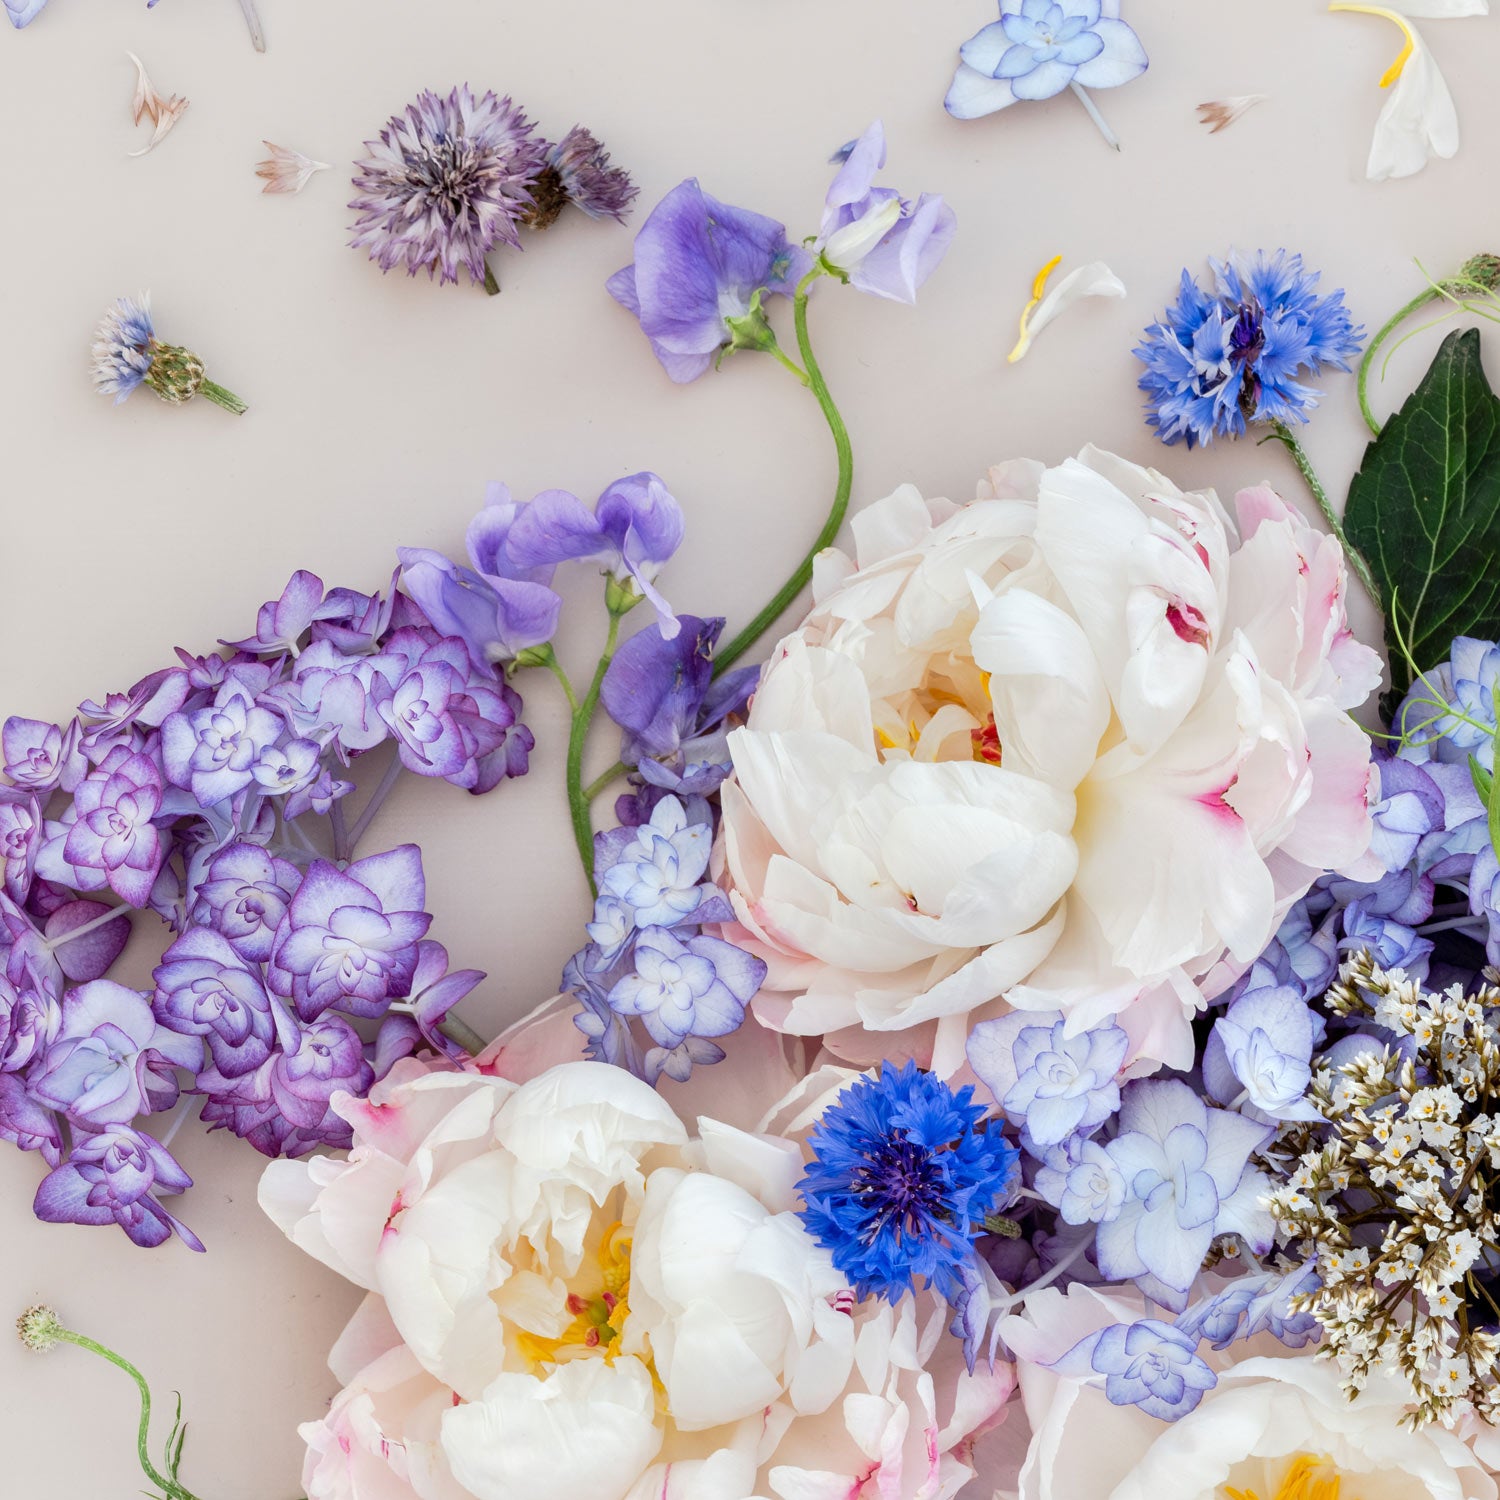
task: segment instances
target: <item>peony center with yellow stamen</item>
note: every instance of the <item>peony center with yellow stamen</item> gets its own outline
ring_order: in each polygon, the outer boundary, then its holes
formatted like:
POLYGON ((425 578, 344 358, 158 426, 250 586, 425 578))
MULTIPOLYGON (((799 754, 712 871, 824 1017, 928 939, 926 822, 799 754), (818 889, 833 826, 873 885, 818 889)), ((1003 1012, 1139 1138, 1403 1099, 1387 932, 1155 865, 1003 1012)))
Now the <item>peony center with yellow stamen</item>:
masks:
POLYGON ((524 1356, 536 1365, 556 1364, 591 1351, 602 1351, 606 1360, 613 1360, 618 1350, 618 1340, 629 1314, 629 1300, 631 1239, 619 1222, 607 1230, 596 1254, 597 1287, 591 1287, 588 1293, 570 1292, 565 1306, 572 1319, 559 1337, 551 1338, 527 1332, 517 1334, 517 1344, 524 1356))
POLYGON ((1258 1491, 1225 1486, 1223 1493, 1227 1500, 1358 1500, 1357 1496, 1345 1495, 1342 1490, 1340 1473, 1330 1458, 1303 1453, 1293 1457, 1274 1491, 1262 1496, 1258 1491))

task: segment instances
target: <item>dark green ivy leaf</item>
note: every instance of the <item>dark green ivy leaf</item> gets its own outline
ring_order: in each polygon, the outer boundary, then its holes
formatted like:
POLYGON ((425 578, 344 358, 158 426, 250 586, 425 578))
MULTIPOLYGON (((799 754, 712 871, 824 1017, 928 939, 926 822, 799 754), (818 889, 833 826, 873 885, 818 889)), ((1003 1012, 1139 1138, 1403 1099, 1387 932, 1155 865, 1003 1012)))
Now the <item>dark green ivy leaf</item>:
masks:
POLYGON ((1343 523, 1350 542, 1366 557, 1381 592, 1394 692, 1404 692, 1413 676, 1402 641, 1421 672, 1431 670, 1447 659, 1454 636, 1500 639, 1500 405, 1482 371, 1478 330, 1450 333, 1419 386, 1368 447, 1362 466, 1351 486, 1343 523))

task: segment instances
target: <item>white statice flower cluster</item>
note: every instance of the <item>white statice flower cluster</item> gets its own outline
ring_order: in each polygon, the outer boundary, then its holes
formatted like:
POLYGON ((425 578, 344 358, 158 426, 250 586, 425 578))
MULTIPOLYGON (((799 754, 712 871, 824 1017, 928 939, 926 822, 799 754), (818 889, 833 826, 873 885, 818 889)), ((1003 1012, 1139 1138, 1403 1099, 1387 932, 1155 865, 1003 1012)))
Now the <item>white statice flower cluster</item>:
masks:
POLYGON ((1319 1124, 1292 1128, 1293 1155, 1268 1203, 1282 1234, 1315 1255, 1322 1284, 1293 1301, 1323 1325, 1323 1352, 1339 1361, 1348 1393, 1361 1391, 1373 1373, 1398 1369, 1410 1386, 1412 1405, 1405 1419, 1417 1427, 1438 1419, 1449 1426, 1468 1410, 1492 1423, 1500 1413, 1495 1377, 1500 1356, 1500 1129, 1500 989, 1427 991, 1399 970, 1383 971, 1362 952, 1347 959, 1325 1001, 1331 1010, 1357 1021, 1370 1021, 1395 1037, 1395 1044, 1357 1033, 1338 1042, 1315 1074, 1308 1097, 1320 1116, 1319 1124))

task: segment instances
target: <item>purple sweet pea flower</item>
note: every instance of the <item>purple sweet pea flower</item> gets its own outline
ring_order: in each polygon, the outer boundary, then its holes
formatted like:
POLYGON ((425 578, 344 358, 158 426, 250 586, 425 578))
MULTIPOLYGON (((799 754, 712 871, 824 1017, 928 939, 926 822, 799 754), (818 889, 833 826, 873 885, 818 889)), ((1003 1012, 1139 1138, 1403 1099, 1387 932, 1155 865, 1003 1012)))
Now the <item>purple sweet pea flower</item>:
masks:
POLYGON ((357 1016, 379 1017, 393 999, 408 995, 415 973, 419 945, 432 920, 421 908, 426 895, 419 848, 410 844, 357 861, 342 872, 322 859, 311 864, 280 925, 267 976, 273 990, 291 999, 303 1021, 314 1021, 332 1006, 357 1016))
POLYGON ((397 552, 401 560, 403 585, 439 631, 464 641, 475 667, 492 672, 494 663, 512 660, 523 650, 547 643, 557 631, 562 599, 543 583, 505 578, 489 578, 453 562, 437 552, 419 548, 402 548, 397 552))
MULTIPOLYGON (((264 753, 273 750, 285 732, 282 720, 268 709, 259 707, 238 683, 230 680, 218 691, 213 704, 190 713, 175 713, 163 724, 162 751, 167 774, 174 785, 191 790, 203 807, 210 807, 233 796, 261 778, 257 775, 264 753)), ((279 753, 273 753, 271 763, 273 780, 279 753)))
POLYGON ((873 186, 875 174, 884 167, 886 150, 882 123, 877 119, 853 145, 830 186, 816 248, 824 264, 859 290, 909 304, 914 302, 918 290, 940 263, 955 233, 956 220, 951 208, 938 196, 924 194, 912 205, 892 189, 873 186))
POLYGON ((161 1027, 143 995, 107 980, 96 980, 68 992, 63 998, 58 1032, 27 1072, 27 1088, 39 1102, 65 1113, 73 1122, 92 1129, 127 1123, 139 1114, 170 1108, 179 1094, 175 1068, 196 1068, 202 1060, 201 1042, 161 1027))
POLYGON ((119 745, 110 751, 100 766, 79 782, 69 814, 75 819, 70 826, 48 825, 49 834, 57 827, 64 837, 51 837, 38 853, 36 870, 49 879, 84 890, 112 889, 127 905, 145 907, 164 856, 163 841, 152 821, 162 805, 162 776, 154 760, 119 745))
POLYGON ((759 309, 761 297, 785 293, 805 269, 806 255, 788 243, 784 226, 774 220, 720 202, 703 192, 696 179, 688 179, 669 192, 651 213, 636 236, 634 262, 610 278, 606 286, 612 297, 637 318, 660 363, 674 382, 686 383, 706 373, 720 353, 738 343, 732 320, 765 320, 759 309))
POLYGON ((204 1248, 196 1236, 157 1202, 154 1193, 179 1194, 192 1185, 192 1179, 158 1141, 123 1125, 76 1137, 67 1161, 52 1171, 39 1186, 34 1203, 34 1214, 45 1222, 93 1225, 118 1224, 135 1244, 146 1247, 161 1245, 176 1232, 190 1248, 200 1251, 204 1248))
POLYGON ((714 680, 711 655, 725 621, 679 615, 677 633, 668 639, 655 623, 629 639, 618 650, 602 683, 601 701, 607 713, 625 731, 621 759, 651 785, 683 793, 705 795, 717 789, 732 768, 726 744, 730 719, 744 710, 759 678, 759 667, 738 668, 714 680))
POLYGON ((269 1057, 274 1036, 273 1002, 266 995, 258 966, 252 968, 218 932, 195 926, 173 944, 153 972, 156 988, 152 1004, 157 1019, 165 1026, 186 1036, 205 1038, 216 1068, 227 1077, 236 1077, 258 1068, 269 1057))
POLYGON ((278 928, 302 878, 294 865, 271 855, 261 846, 237 841, 218 851, 209 863, 205 878, 198 886, 190 920, 195 926, 209 928, 222 935, 243 959, 260 964, 270 957, 278 928))
POLYGON ((631 580, 657 611, 663 636, 671 639, 680 628, 670 607, 654 588, 651 581, 683 542, 684 521, 680 506, 656 474, 644 472, 616 481, 602 493, 592 515, 577 497, 560 490, 542 492, 522 511, 511 528, 505 545, 510 556, 521 566, 543 566, 569 560, 598 559, 617 581, 631 580))

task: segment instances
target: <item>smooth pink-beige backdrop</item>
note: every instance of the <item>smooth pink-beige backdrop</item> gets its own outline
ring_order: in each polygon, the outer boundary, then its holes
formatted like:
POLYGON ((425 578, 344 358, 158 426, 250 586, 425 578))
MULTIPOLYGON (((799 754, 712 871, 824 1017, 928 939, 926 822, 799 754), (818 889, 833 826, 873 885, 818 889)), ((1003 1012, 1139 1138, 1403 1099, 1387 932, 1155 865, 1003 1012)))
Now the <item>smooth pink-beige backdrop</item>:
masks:
MULTIPOLYGON (((907 481, 963 499, 990 461, 1022 454, 1055 461, 1091 440, 1224 492, 1267 475, 1301 501, 1298 479, 1277 447, 1162 450, 1141 423, 1130 344, 1173 291, 1180 267, 1232 246, 1299 248, 1373 325, 1421 284, 1414 258, 1440 276, 1476 249, 1500 249, 1495 197, 1500 17, 1423 24, 1457 99, 1465 137, 1460 155, 1402 183, 1368 184, 1362 172, 1396 31, 1373 17, 1327 14, 1316 0, 1136 0, 1126 7, 1154 60, 1147 76, 1099 100, 1125 143, 1112 153, 1069 97, 963 125, 940 109, 958 43, 994 16, 985 0, 260 0, 271 50, 254 54, 230 0, 55 0, 25 33, 0 25, 0 593, 0 712, 53 718, 170 660, 170 650, 243 633, 295 567, 359 588, 382 584, 402 543, 455 550, 489 480, 505 479, 519 497, 560 485, 592 498, 611 478, 649 466, 662 474, 687 510, 689 538, 663 583, 677 607, 743 620, 783 577, 818 525, 832 482, 831 448, 813 401, 767 361, 745 356, 690 388, 673 388, 601 283, 630 256, 630 231, 573 217, 497 261, 503 296, 381 275, 346 243, 349 164, 364 139, 420 89, 461 83, 513 93, 552 134, 585 120, 637 176, 646 208, 683 177, 785 221, 797 237, 815 230, 832 150, 879 116, 889 132, 892 184, 947 194, 961 226, 954 249, 914 310, 828 287, 816 300, 814 337, 856 444, 856 505, 907 481), (118 411, 89 390, 89 333, 110 298, 150 287, 162 334, 195 347, 252 408, 238 421, 204 405, 175 412, 143 393, 118 411), (1066 267, 1103 258, 1127 283, 1127 300, 1089 304, 1048 330, 1022 365, 1004 363, 1034 270, 1059 251, 1066 267), (138 161, 126 48, 141 54, 159 87, 193 101, 173 136, 138 161), (336 164, 297 198, 261 198, 253 171, 263 136, 336 164), (1219 136, 1195 122, 1199 101, 1256 91, 1271 99, 1219 136)), ((259 1158, 238 1143, 186 1127, 174 1147, 199 1184, 180 1205, 210 1249, 137 1251, 120 1234, 32 1222, 38 1159, 0 1148, 0 1317, 40 1299, 142 1363, 161 1397, 180 1387, 192 1422, 184 1479, 207 1500, 288 1500, 299 1492, 297 1421, 317 1415, 334 1388, 322 1359, 357 1294, 284 1243, 254 1204, 259 1158)), ((530 779, 477 802, 441 784, 406 787, 377 824, 371 848, 417 839, 426 851, 434 936, 493 977, 464 1010, 486 1034, 550 993, 586 912, 562 801, 558 694, 541 679, 524 683, 538 747, 530 779)), ((39 1359, 0 1337, 0 1496, 103 1500, 134 1495, 132 1392, 123 1378, 71 1349, 39 1359)), ((1364 447, 1350 379, 1335 377, 1307 445, 1340 496, 1364 447)), ((581 579, 562 643, 566 660, 582 663, 599 630, 595 582, 581 579)), ((1408 386, 1437 342, 1425 334, 1394 360, 1392 389, 1408 386)), ((144 982, 157 948, 148 918, 130 954, 131 976, 144 982)))

